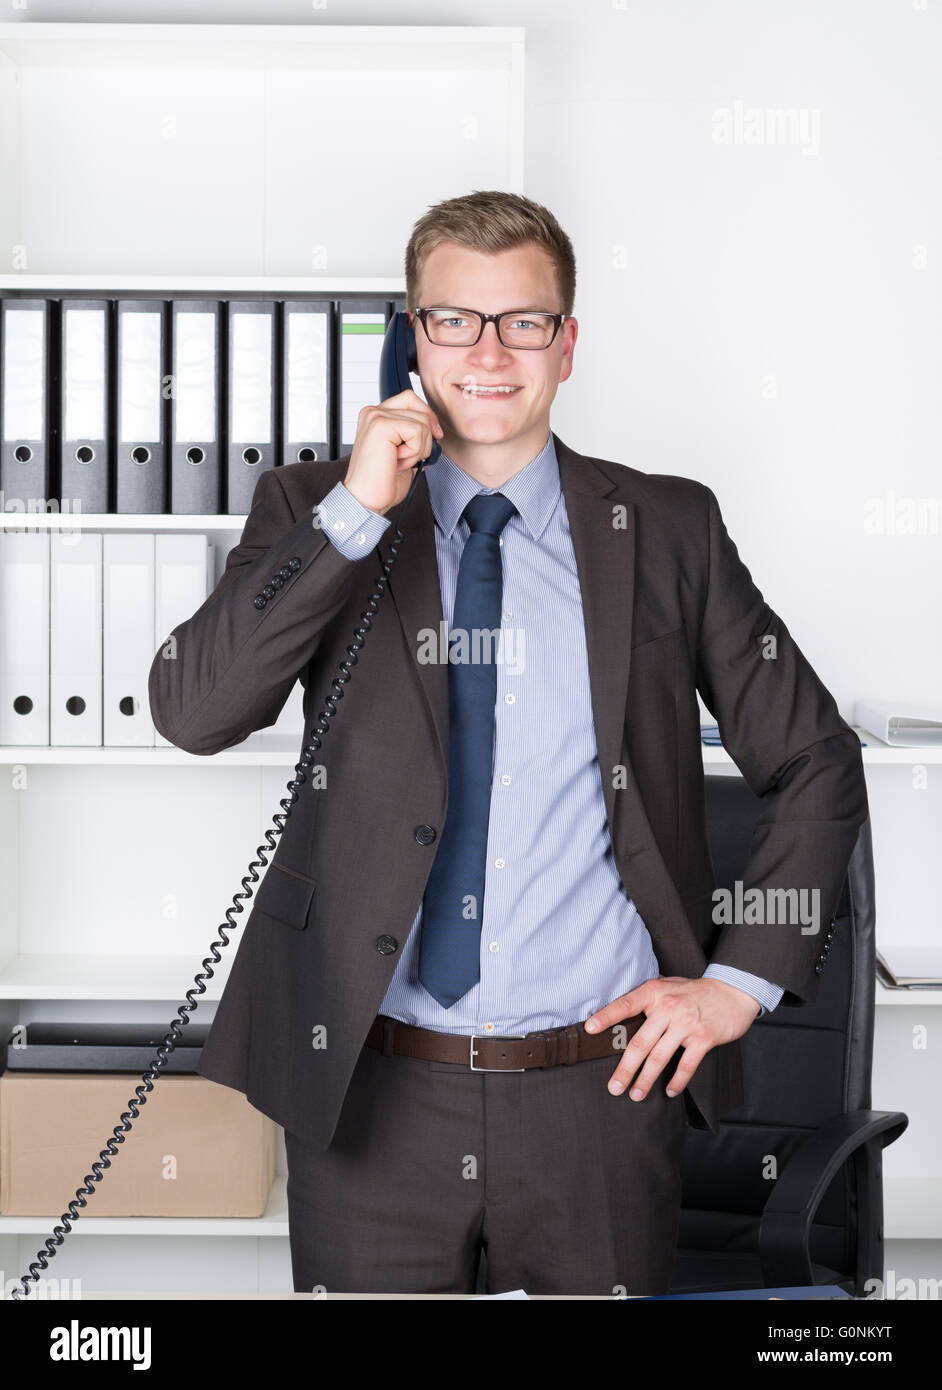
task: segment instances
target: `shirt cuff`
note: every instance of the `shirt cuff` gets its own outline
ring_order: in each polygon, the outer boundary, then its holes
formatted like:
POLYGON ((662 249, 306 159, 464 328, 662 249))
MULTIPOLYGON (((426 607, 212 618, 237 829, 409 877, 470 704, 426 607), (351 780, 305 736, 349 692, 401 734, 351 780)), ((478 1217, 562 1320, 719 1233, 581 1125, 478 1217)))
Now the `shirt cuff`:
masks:
POLYGON ((321 502, 314 507, 314 512, 320 519, 320 525, 333 545, 346 559, 357 560, 372 550, 390 525, 389 519, 360 503, 340 480, 326 495, 321 502))
POLYGON ((709 964, 703 972, 703 978, 714 978, 730 984, 750 994, 760 1005, 760 1012, 756 1017, 763 1017, 765 1013, 772 1011, 779 1003, 784 993, 784 989, 750 973, 722 964, 709 964))

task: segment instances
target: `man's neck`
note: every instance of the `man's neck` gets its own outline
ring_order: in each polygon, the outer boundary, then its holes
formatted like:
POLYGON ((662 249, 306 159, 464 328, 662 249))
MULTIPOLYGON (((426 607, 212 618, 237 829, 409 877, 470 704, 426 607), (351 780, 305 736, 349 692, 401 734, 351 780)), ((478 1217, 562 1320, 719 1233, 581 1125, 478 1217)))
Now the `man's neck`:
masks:
POLYGON ((441 444, 442 451, 459 467, 484 488, 498 489, 537 457, 546 445, 550 430, 549 423, 545 423, 523 435, 499 444, 481 444, 451 435, 447 430, 441 444))

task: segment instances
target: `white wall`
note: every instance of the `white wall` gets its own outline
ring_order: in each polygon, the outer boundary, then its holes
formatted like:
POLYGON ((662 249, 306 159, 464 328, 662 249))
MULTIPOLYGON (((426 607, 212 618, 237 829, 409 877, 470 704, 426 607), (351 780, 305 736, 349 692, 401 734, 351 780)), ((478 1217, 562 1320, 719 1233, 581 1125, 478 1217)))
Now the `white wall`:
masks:
POLYGON ((942 204, 938 136, 942 121, 942 5, 922 0, 763 0, 676 1, 475 0, 471 3, 268 0, 29 0, 12 20, 356 24, 520 24, 527 27, 526 193, 552 208, 574 241, 579 273, 576 312, 580 327, 574 372, 557 397, 552 426, 572 447, 642 469, 695 476, 715 489, 730 531, 764 595, 784 620, 849 719, 859 695, 942 702, 942 648, 936 637, 942 519, 919 534, 867 534, 867 499, 942 502, 939 275, 942 204), (719 111, 735 112, 750 109, 791 112, 790 143, 717 143, 719 111))

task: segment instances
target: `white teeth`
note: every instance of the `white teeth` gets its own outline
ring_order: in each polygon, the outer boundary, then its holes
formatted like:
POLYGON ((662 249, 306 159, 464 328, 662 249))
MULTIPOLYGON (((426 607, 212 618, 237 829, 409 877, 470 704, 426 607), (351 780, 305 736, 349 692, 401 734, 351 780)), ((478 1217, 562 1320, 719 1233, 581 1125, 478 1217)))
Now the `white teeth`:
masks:
POLYGON ((509 394, 520 388, 513 386, 479 387, 468 385, 464 385, 460 388, 467 394, 495 394, 500 393, 509 394))

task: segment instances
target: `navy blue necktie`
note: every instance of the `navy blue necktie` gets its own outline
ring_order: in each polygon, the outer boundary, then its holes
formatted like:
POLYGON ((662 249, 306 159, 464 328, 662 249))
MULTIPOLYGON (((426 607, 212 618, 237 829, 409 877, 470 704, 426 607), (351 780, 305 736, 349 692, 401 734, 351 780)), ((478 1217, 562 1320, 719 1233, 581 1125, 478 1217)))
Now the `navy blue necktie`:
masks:
POLYGON ((493 658, 501 625, 502 573, 499 535, 517 507, 501 493, 475 495, 462 512, 471 530, 460 559, 449 644, 459 632, 466 634, 463 660, 449 661, 449 784, 448 809, 440 843, 423 898, 419 967, 419 982, 445 1008, 450 1007, 480 980, 480 947, 493 756, 497 674, 493 658))

